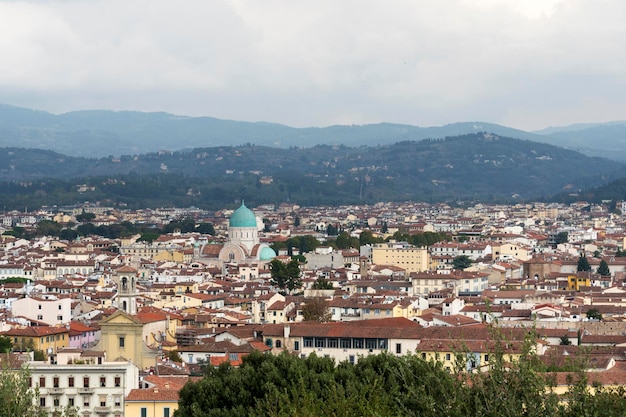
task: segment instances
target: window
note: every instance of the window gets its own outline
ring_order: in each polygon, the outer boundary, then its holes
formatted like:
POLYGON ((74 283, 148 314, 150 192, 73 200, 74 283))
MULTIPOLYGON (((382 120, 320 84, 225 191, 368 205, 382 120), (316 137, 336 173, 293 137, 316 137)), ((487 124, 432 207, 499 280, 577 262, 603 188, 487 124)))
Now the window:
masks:
POLYGON ((237 361, 238 359, 238 354, 236 353, 229 353, 229 361, 237 361))
POLYGON ((269 338, 267 338, 265 342, 266 346, 271 347, 273 346, 273 340, 269 338))
POLYGON ((74 377, 69 377, 68 380, 68 386, 70 387, 74 387, 74 377))
POLYGON ((355 362, 355 356, 353 355, 349 355, 349 362, 352 364, 356 363, 355 362))
POLYGON ((120 336, 119 339, 119 348, 124 348, 125 346, 125 338, 124 336, 120 336))
POLYGON ((280 348, 282 347, 282 343, 281 340, 276 340, 275 342, 275 346, 276 348, 280 348))
POLYGON ((62 307, 59 303, 58 308, 59 311, 60 309, 61 311, 62 307))
POLYGON ((294 341, 294 349, 295 351, 299 351, 300 349, 300 342, 298 341, 294 341))
POLYGON ((486 354, 484 356, 484 361, 487 362, 489 361, 489 356, 490 355, 486 354))
POLYGON ((446 353, 445 357, 447 361, 450 361, 451 359, 451 355, 450 353, 446 353))
POLYGON ((163 417, 170 417, 170 409, 169 407, 165 407, 163 410, 163 417))
POLYGON ((40 303, 38 306, 39 311, 40 310, 42 309, 42 305, 40 303))
POLYGON ((115 377, 114 381, 115 387, 120 387, 121 383, 121 378, 119 377, 115 377))
POLYGON ((147 409, 146 407, 142 407, 140 413, 141 417, 147 417, 147 409))
POLYGON ((120 396, 116 396, 115 398, 114 396, 114 405, 117 407, 121 406, 121 398, 120 396))
POLYGON ((90 378, 88 377, 84 377, 83 380, 83 386, 86 388, 88 388, 90 383, 90 378))
POLYGON ((63 316, 62 315, 58 315, 57 318, 57 320, 62 321, 63 320, 63 316))
POLYGON ((303 346, 306 347, 313 347, 313 338, 311 337, 305 337, 303 340, 303 346))
POLYGON ((401 354, 402 352, 402 347, 401 343, 396 343, 396 354, 401 354))
POLYGON ((40 377, 39 380, 39 386, 41 387, 45 387, 45 377, 40 377))
POLYGON ((101 407, 106 407, 106 397, 105 395, 101 395, 99 398, 99 403, 101 407))
POLYGON ((83 399, 83 403, 84 407, 89 407, 90 405, 90 397, 86 396, 84 396, 83 399))
POLYGON ((315 338, 315 347, 318 348, 325 348, 326 346, 326 339, 324 338, 315 338))
POLYGON ((106 385, 106 377, 100 377, 100 387, 105 387, 106 385))
POLYGON ((346 338, 342 338, 340 341, 340 347, 344 349, 347 349, 352 347, 352 339, 346 338))
POLYGON ((46 398, 44 397, 40 397, 39 402, 39 403, 41 407, 45 407, 46 405, 46 398))
POLYGON ((68 406, 73 407, 75 405, 75 401, 73 397, 69 397, 68 400, 68 406))
POLYGON ((53 380, 53 387, 58 388, 59 386, 59 377, 54 377, 53 380))
POLYGON ((60 405, 60 399, 58 398, 54 398, 53 401, 53 406, 55 407, 59 407, 60 405))

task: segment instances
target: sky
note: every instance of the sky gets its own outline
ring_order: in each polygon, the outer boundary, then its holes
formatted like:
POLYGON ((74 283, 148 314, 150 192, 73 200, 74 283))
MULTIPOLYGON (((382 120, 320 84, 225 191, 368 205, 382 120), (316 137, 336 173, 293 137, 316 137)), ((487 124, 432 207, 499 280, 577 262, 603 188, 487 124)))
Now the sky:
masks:
POLYGON ((626 120, 626 1, 622 0, 217 0, 186 0, 179 2, 157 0, 0 0, 0 103, 56 113, 90 109, 160 111, 189 116, 208 116, 223 119, 272 122, 297 127, 362 124, 385 122, 425 126, 435 126, 464 121, 490 122, 527 130, 578 123, 626 120))

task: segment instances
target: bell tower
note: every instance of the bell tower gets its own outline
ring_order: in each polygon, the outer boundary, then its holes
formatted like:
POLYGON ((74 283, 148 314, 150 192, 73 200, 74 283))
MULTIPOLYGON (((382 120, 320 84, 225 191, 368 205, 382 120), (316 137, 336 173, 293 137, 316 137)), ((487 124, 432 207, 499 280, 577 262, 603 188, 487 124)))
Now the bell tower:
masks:
POLYGON ((129 266, 123 266, 115 271, 113 278, 117 285, 117 304, 118 310, 126 312, 128 314, 133 315, 137 314, 137 302, 136 298, 137 294, 136 286, 137 276, 137 270, 129 266))

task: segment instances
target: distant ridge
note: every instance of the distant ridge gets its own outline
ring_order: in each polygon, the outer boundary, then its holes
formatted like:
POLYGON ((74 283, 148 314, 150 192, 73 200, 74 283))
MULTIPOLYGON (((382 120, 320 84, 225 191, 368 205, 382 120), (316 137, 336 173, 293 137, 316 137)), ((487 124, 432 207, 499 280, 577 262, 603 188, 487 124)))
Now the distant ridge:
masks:
POLYGON ((84 110, 55 115, 46 112, 0 104, 0 147, 15 147, 45 149, 73 156, 98 157, 109 156, 134 155, 165 150, 177 151, 191 148, 250 144, 280 148, 307 147, 318 145, 372 146, 387 145, 403 141, 443 138, 486 131, 502 136, 546 143, 578 151, 590 156, 601 156, 626 162, 626 125, 622 122, 612 122, 600 124, 582 124, 559 128, 547 128, 541 131, 529 132, 491 123, 477 121, 456 123, 435 127, 421 127, 409 125, 386 123, 360 125, 296 128, 274 123, 225 120, 209 117, 191 117, 158 112, 149 113, 130 111, 84 110))
POLYGON ((307 148, 293 147, 286 148, 252 145, 205 147, 176 151, 162 151, 130 156, 94 158, 74 157, 44 150, 13 148, 0 148, 0 204, 7 207, 30 207, 91 201, 113 205, 122 203, 129 207, 190 206, 204 207, 228 204, 241 197, 252 206, 256 204, 292 202, 304 205, 372 204, 381 201, 403 201, 448 202, 469 201, 492 202, 521 202, 538 200, 561 192, 576 193, 626 176, 624 164, 606 159, 589 157, 573 151, 532 141, 509 138, 488 133, 475 133, 438 139, 408 140, 389 145, 366 146, 318 145, 307 148))

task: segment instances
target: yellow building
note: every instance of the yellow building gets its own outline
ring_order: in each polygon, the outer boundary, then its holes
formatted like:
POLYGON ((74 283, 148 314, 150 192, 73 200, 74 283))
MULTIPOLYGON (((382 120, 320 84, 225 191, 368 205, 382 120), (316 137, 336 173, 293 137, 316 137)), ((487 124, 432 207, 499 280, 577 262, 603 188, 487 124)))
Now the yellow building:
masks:
POLYGON ((405 269, 406 273, 426 271, 430 268, 430 255, 427 248, 416 247, 405 242, 388 242, 374 244, 371 249, 371 261, 373 265, 393 265, 405 269))
POLYGON ((568 290, 572 290, 579 291, 583 287, 591 287, 591 278, 589 273, 579 273, 576 275, 572 274, 567 276, 568 284, 568 290))
POLYGON ((178 398, 179 400, 178 390, 170 388, 171 389, 155 387, 153 388, 133 389, 125 400, 125 415, 135 417, 151 417, 155 416, 162 417, 172 417, 175 411, 178 407, 178 398))
POLYGON ((42 351, 48 355, 55 355, 58 350, 65 348, 69 346, 69 330, 65 327, 41 326, 31 326, 23 328, 14 328, 4 332, 0 333, 0 335, 5 336, 10 338, 15 349, 31 349, 42 351))

